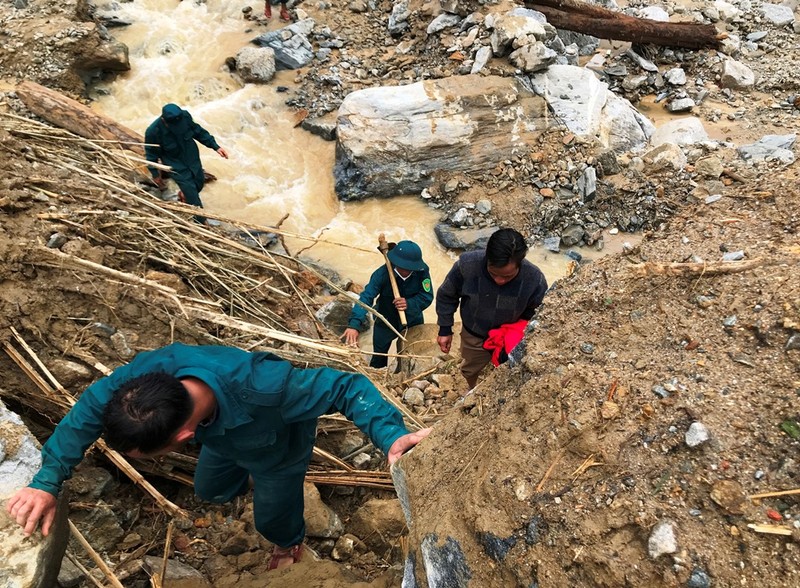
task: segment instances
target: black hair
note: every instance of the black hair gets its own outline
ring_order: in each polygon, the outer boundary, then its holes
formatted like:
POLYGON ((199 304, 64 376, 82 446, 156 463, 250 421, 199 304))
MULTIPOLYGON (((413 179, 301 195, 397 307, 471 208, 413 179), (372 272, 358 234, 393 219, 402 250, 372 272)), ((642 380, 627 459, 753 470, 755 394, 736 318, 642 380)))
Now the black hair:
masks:
POLYGON ((502 267, 507 265, 513 261, 518 267, 527 254, 528 248, 523 237, 518 231, 508 228, 498 230, 491 235, 486 246, 486 252, 487 264, 493 267, 502 267))
POLYGON ((102 418, 104 430, 103 435, 107 443, 111 448, 123 453, 135 450, 143 454, 155 453, 168 445, 175 434, 192 414, 193 404, 190 396, 180 380, 164 372, 151 372, 127 381, 117 389, 105 407, 102 418))

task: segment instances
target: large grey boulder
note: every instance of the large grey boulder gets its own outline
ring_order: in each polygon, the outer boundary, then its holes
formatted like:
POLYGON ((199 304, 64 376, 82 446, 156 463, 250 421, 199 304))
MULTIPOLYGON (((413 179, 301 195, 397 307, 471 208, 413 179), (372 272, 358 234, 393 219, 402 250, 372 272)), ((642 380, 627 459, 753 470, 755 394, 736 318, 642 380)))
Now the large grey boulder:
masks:
POLYGON ((41 465, 41 450, 38 443, 16 414, 10 411, 0 401, 0 502, 4 503, 0 511, 0 579, 0 585, 4 588, 49 588, 55 584, 68 539, 67 510, 63 492, 58 504, 57 515, 49 534, 45 539, 38 530, 29 538, 24 537, 23 530, 6 512, 5 501, 20 488, 27 486, 41 465))
POLYGON ((608 90, 608 85, 600 80, 589 69, 568 65, 553 65, 546 70, 531 77, 535 91, 544 97, 555 113, 571 132, 580 137, 597 139, 603 146, 617 152, 629 151, 644 146, 654 130, 653 125, 626 100, 617 96, 608 90))
POLYGON ((444 169, 452 172, 485 170, 518 153, 525 153, 532 142, 554 122, 547 114, 545 102, 517 79, 494 76, 466 75, 420 82, 400 87, 383 87, 360 90, 346 96, 338 111, 336 161, 334 172, 336 194, 343 200, 357 200, 372 196, 383 197, 420 192, 431 184, 434 172, 444 169))
POLYGON ((250 42, 261 47, 271 47, 275 53, 275 65, 277 70, 296 69, 306 66, 315 57, 308 37, 313 30, 315 23, 314 19, 307 18, 279 29, 260 35, 250 42))

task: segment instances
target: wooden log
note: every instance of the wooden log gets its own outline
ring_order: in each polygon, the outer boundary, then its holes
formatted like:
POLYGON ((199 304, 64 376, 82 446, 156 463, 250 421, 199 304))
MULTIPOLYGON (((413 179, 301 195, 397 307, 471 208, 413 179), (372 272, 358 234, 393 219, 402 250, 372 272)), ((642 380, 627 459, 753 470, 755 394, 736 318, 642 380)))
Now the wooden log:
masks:
POLYGON ((625 14, 575 0, 526 0, 525 5, 544 14, 550 24, 559 29, 568 30, 601 38, 626 41, 637 43, 698 49, 709 47, 716 48, 725 35, 718 33, 714 25, 708 24, 663 22, 633 17, 625 14))
POLYGON ((91 109, 77 101, 58 92, 30 81, 25 81, 16 86, 16 93, 31 112, 54 125, 68 130, 84 138, 119 141, 121 146, 140 155, 144 154, 144 136, 91 109))

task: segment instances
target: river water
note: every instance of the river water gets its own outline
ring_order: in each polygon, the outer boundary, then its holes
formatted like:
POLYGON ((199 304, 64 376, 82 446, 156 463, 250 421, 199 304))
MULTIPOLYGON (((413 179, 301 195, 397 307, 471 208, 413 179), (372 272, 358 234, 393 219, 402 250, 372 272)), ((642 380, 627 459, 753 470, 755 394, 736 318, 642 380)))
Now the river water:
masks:
MULTIPOLYGON (((224 68, 225 59, 235 54, 266 28, 244 19, 241 8, 248 6, 261 13, 264 3, 211 0, 200 4, 170 0, 138 0, 120 5, 119 16, 135 24, 111 30, 116 39, 128 45, 132 70, 98 89, 94 108, 141 133, 159 115, 163 105, 172 101, 184 108, 230 153, 228 161, 201 146, 204 167, 219 178, 205 187, 201 196, 208 211, 269 227, 288 214, 282 229, 347 245, 316 244, 305 253, 338 271, 341 275, 364 285, 383 260, 377 250, 377 234, 384 232, 390 242, 411 238, 421 246, 435 285, 439 285, 456 257, 439 245, 432 230, 442 215, 414 195, 344 204, 335 197, 333 185, 334 142, 327 142, 295 126, 294 114, 284 103, 288 94, 277 92, 278 86, 293 87, 294 72, 279 72, 270 85, 239 84, 224 68)), ((563 255, 534 249, 528 257, 544 271, 550 283, 565 274, 569 260, 563 255)), ((308 246, 310 242, 288 239, 287 244, 292 253, 308 246)), ((267 30, 284 26, 274 17, 267 30)), ((584 256, 598 253, 581 251, 584 256)))

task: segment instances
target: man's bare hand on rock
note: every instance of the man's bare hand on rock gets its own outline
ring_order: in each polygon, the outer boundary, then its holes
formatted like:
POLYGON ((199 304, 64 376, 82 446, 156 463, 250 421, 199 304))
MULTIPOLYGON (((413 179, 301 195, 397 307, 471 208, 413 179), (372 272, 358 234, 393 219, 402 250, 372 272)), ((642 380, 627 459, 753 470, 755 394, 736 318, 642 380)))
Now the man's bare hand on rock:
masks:
POLYGON ((18 524, 23 527, 25 536, 29 536, 34 532, 41 520, 43 536, 47 536, 55 518, 57 500, 55 496, 45 491, 29 487, 21 489, 10 498, 6 508, 11 517, 15 519, 18 524))

